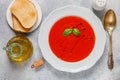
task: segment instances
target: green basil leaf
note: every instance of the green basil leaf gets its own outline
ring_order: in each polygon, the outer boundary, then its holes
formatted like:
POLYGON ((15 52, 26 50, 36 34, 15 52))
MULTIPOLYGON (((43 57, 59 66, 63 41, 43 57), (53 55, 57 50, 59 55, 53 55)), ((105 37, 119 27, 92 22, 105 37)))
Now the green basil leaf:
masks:
POLYGON ((64 36, 68 36, 72 33, 72 29, 70 27, 69 29, 65 29, 63 33, 64 36))
POLYGON ((80 31, 76 28, 73 29, 73 33, 75 36, 79 36, 80 35, 80 31))

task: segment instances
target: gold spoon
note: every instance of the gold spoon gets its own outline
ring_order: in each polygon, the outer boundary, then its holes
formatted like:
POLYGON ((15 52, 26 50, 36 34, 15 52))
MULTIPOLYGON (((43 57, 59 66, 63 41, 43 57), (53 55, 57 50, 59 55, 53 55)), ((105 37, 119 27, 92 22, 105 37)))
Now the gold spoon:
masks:
POLYGON ((105 15, 103 23, 104 25, 104 29, 108 32, 109 36, 110 44, 109 50, 108 61, 108 67, 111 71, 113 69, 114 65, 113 55, 112 48, 112 33, 116 26, 116 16, 113 10, 112 11, 111 9, 107 11, 105 15))

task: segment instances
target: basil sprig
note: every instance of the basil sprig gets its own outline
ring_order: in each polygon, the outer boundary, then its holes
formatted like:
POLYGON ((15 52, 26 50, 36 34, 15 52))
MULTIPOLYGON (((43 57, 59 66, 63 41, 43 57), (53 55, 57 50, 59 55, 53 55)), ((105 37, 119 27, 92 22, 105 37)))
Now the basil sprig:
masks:
POLYGON ((75 28, 71 29, 73 28, 68 28, 64 30, 63 34, 64 36, 68 36, 73 33, 75 36, 79 36, 80 34, 80 33, 79 29, 75 28))

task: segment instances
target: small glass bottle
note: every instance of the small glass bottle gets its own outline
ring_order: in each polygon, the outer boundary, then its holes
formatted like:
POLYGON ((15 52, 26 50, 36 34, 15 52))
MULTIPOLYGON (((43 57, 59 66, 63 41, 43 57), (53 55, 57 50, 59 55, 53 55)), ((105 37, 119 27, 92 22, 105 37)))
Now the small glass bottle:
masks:
POLYGON ((5 49, 9 59, 14 62, 23 62, 27 60, 32 56, 33 50, 33 46, 31 41, 26 37, 22 35, 18 35, 9 40, 9 42, 8 42, 6 47, 3 49, 5 49))

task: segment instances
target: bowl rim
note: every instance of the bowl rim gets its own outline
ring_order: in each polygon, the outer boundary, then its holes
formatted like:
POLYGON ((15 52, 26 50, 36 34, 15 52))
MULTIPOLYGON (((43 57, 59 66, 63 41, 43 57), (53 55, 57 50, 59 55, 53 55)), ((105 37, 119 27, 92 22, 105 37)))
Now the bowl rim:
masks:
POLYGON ((106 41, 106 37, 105 32, 103 28, 103 26, 101 22, 94 13, 90 10, 86 8, 73 5, 69 5, 67 6, 66 6, 56 9, 50 13, 46 19, 45 19, 41 25, 39 34, 38 38, 39 46, 41 50, 43 56, 47 62, 51 64, 51 66, 52 66, 56 69, 62 71, 74 73, 89 69, 90 68, 99 60, 103 53, 106 41), (81 61, 77 62, 66 62, 56 57, 52 52, 49 46, 49 43, 48 38, 49 32, 52 26, 55 22, 61 18, 66 16, 70 16, 71 15, 78 16, 85 19, 91 26, 93 28, 96 38, 95 45, 93 46, 95 46, 88 57, 81 61), (95 27, 96 25, 97 27, 97 28, 95 27), (99 53, 99 54, 96 53, 100 52, 99 53), (71 12, 72 10, 72 14, 71 12))

